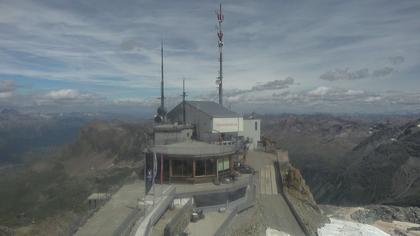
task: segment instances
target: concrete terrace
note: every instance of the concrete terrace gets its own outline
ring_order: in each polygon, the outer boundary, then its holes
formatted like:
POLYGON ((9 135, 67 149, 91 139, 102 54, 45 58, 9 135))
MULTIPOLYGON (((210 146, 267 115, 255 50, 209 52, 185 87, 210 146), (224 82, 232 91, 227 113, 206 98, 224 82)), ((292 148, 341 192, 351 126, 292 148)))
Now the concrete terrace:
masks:
POLYGON ((284 159, 287 152, 278 152, 279 157, 273 154, 261 152, 250 151, 246 158, 246 163, 253 167, 257 172, 256 176, 257 190, 257 202, 255 206, 237 215, 230 226, 227 235, 258 235, 265 234, 265 228, 268 227, 296 236, 301 236, 305 235, 292 213, 282 195, 278 194, 276 179, 274 175, 273 161, 277 161, 277 158, 284 159), (246 232, 240 231, 244 229, 249 229, 249 226, 255 224, 263 226, 263 231, 259 231, 258 227, 256 227, 256 231, 246 232))
POLYGON ((83 226, 79 228, 75 235, 79 236, 102 235, 100 236, 112 235, 130 214, 138 205, 138 199, 141 199, 144 195, 144 181, 137 180, 132 183, 126 184, 119 189, 116 193, 112 195, 111 199, 103 206, 91 217, 87 221, 83 226))

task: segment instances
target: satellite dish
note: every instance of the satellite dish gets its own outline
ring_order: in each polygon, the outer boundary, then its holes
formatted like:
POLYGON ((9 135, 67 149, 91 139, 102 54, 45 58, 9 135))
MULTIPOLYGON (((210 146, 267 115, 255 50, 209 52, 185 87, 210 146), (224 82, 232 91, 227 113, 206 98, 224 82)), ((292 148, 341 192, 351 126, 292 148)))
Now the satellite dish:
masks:
POLYGON ((217 85, 220 85, 221 84, 221 80, 219 79, 217 79, 216 82, 217 85))

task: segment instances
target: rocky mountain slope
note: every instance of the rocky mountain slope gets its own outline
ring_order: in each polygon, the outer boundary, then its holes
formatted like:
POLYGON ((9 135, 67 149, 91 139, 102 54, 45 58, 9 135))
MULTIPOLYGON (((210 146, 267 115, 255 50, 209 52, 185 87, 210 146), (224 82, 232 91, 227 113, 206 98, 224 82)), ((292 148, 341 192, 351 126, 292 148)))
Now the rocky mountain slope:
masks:
POLYGON ((68 174, 74 175, 89 173, 89 170, 98 170, 110 168, 117 163, 121 164, 126 162, 129 163, 136 162, 143 159, 143 151, 148 141, 148 134, 150 131, 148 126, 141 124, 120 122, 116 121, 115 122, 93 121, 85 127, 81 129, 80 134, 77 140, 66 148, 62 154, 61 159, 65 166, 68 174))
POLYGON ((263 131, 265 135, 275 140, 277 146, 289 150, 291 162, 300 169, 318 202, 340 204, 366 204, 370 203, 408 205, 420 205, 420 171, 419 167, 420 145, 420 120, 406 121, 410 118, 394 117, 384 117, 380 123, 378 119, 363 119, 344 117, 335 117, 322 115, 300 116, 287 115, 273 119, 269 119, 263 131))
POLYGON ((280 116, 266 116, 262 117, 262 132, 264 136, 269 138, 274 141, 277 148, 288 150, 290 161, 300 170, 316 199, 319 201, 320 190, 318 187, 328 183, 330 178, 336 174, 335 170, 342 160, 346 153, 351 151, 360 142, 369 136, 369 127, 374 123, 368 120, 361 120, 354 118, 346 118, 327 115, 282 115, 280 116))
POLYGON ((412 206, 410 205, 420 206, 420 120, 416 120, 399 127, 387 127, 379 131, 366 139, 358 145, 346 156, 336 180, 331 183, 335 186, 325 191, 325 199, 331 202, 348 203, 379 203, 412 206))
POLYGON ((314 199, 309 187, 306 183, 299 170, 288 164, 287 170, 282 170, 285 174, 284 178, 284 189, 285 193, 290 201, 293 205, 296 212, 299 215, 303 222, 310 235, 317 235, 317 230, 324 225, 329 222, 328 218, 324 216, 321 210, 314 199))
POLYGON ((49 153, 43 157, 27 161, 24 165, 11 169, 4 169, 0 171, 0 225, 12 230, 17 235, 61 235, 72 231, 88 212, 86 200, 89 195, 94 192, 112 192, 121 185, 126 178, 136 172, 141 171, 143 156, 142 150, 144 149, 148 130, 144 124, 103 121, 93 121, 79 131, 76 140, 72 143, 57 151, 49 153))

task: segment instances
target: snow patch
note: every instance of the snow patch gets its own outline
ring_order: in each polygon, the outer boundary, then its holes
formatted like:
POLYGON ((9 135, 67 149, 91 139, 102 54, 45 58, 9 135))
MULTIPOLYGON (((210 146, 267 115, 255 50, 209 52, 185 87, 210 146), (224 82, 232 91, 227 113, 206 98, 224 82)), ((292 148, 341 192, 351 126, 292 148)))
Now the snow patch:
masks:
POLYGON ((351 236, 355 235, 362 236, 390 236, 390 235, 375 227, 370 225, 341 220, 330 218, 331 222, 318 230, 319 236, 351 236))

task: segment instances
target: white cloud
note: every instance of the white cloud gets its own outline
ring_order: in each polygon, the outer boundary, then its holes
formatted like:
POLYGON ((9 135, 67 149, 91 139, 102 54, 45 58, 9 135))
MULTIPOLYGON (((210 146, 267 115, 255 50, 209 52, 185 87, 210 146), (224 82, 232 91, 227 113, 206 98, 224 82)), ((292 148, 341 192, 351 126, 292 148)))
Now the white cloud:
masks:
POLYGON ((15 82, 11 80, 0 80, 0 92, 7 92, 14 91, 16 88, 15 82))
POLYGON ((369 97, 368 97, 364 100, 367 102, 375 102, 383 100, 382 99, 382 97, 378 96, 371 96, 369 97))
MULTIPOLYGON (((0 76, 16 78, 22 77, 53 84, 50 88, 62 88, 45 94, 45 88, 35 88, 32 96, 37 101, 69 104, 87 100, 92 101, 107 100, 115 106, 130 103, 155 105, 157 95, 142 91, 158 88, 160 72, 160 39, 165 41, 165 70, 167 95, 179 98, 181 79, 186 76, 190 100, 197 94, 213 98, 215 94, 208 96, 209 91, 216 91, 214 83, 218 68, 216 38, 214 27, 215 21, 213 11, 218 6, 212 2, 182 1, 167 2, 167 7, 162 8, 158 2, 149 0, 126 4, 116 1, 42 1, 38 2, 6 0, 0 4, 0 76), (143 89, 134 96, 133 89, 143 89), (84 88, 82 92, 67 88, 84 88), (131 97, 119 101, 115 97, 131 97), (104 93, 103 86, 109 88, 104 93)), ((394 96, 383 96, 383 101, 411 104, 419 101, 406 93, 415 91, 419 81, 413 79, 418 75, 419 48, 418 13, 410 10, 420 6, 419 2, 387 3, 372 1, 363 3, 322 1, 295 3, 268 1, 263 4, 247 0, 240 3, 230 2, 225 4, 224 86, 227 101, 236 102, 286 103, 301 104, 313 102, 326 103, 350 101, 363 102, 369 96, 377 96, 368 89, 373 88, 378 91, 392 88, 408 91, 394 96), (313 78, 319 75, 323 80, 334 81, 334 86, 353 89, 341 89, 325 87, 313 78), (365 78, 397 76, 403 78, 399 84, 394 80, 370 81, 365 78), (295 91, 298 83, 306 91, 295 91), (278 80, 290 75, 294 78, 278 80)), ((19 91, 0 91, 1 102, 12 101, 19 91)))
POLYGON ((56 99, 58 100, 63 99, 77 99, 81 97, 82 96, 78 91, 71 89, 59 89, 61 90, 56 90, 48 92, 46 95, 47 98, 56 99))
POLYGON ((11 92, 0 92, 0 98, 8 98, 12 96, 14 94, 11 92))
POLYGON ((324 96, 328 94, 332 89, 328 87, 322 86, 320 86, 315 89, 308 92, 309 95, 320 96, 324 96))
POLYGON ((350 89, 346 91, 345 94, 346 95, 360 95, 365 94, 365 91, 361 90, 356 90, 350 89))
POLYGON ((105 101, 103 98, 90 93, 83 93, 77 90, 71 89, 60 89, 58 90, 54 90, 50 91, 43 95, 35 95, 34 98, 35 102, 39 105, 68 105, 72 106, 73 105, 94 106, 105 101))
POLYGON ((15 91, 17 87, 14 81, 10 80, 0 80, 0 98, 8 98, 13 96, 14 92, 15 91))
POLYGON ((294 78, 290 77, 288 77, 283 80, 279 80, 269 81, 265 83, 253 86, 251 89, 251 91, 257 91, 270 90, 274 90, 287 88, 291 85, 294 84, 294 78))

